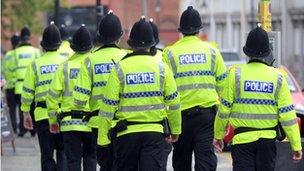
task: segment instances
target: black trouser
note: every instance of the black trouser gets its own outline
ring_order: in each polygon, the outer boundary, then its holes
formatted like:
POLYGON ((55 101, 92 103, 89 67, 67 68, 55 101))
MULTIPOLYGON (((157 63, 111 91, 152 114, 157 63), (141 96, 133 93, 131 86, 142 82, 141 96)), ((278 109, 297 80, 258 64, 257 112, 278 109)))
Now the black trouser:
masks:
POLYGON ((112 169, 114 158, 114 150, 113 143, 109 144, 109 145, 104 147, 97 144, 98 130, 97 128, 92 128, 92 130, 95 140, 96 152, 96 156, 97 162, 100 167, 100 171, 111 171, 112 169))
POLYGON ((161 133, 151 132, 142 132, 140 133, 134 133, 121 136, 116 138, 115 149, 116 153, 114 163, 114 170, 119 171, 134 171, 138 170, 143 171, 159 171, 164 169, 165 167, 163 160, 164 160, 164 147, 165 139, 161 133))
POLYGON ((232 145, 231 152, 232 157, 233 161, 233 171, 274 171, 275 167, 276 153, 276 148, 275 139, 259 139, 259 140, 251 143, 232 145))
POLYGON ((67 165, 63 145, 62 135, 60 134, 54 134, 50 133, 49 128, 49 123, 47 119, 39 121, 35 123, 38 135, 39 145, 40 145, 41 159, 41 165, 42 171, 67 171, 67 165), (53 153, 56 148, 56 157, 57 165, 53 157, 53 153))
POLYGON ((172 145, 167 143, 168 142, 164 143, 164 148, 163 153, 164 157, 163 155, 164 159, 163 157, 164 166, 166 166, 161 170, 165 171, 168 170, 166 168, 169 154, 171 153, 172 149, 172 145))
POLYGON ((83 157, 83 171, 96 171, 96 148, 94 138, 92 133, 90 132, 72 131, 62 132, 63 135, 64 147, 67 158, 67 162, 69 171, 81 171, 81 161, 83 157))
POLYGON ((14 132, 17 133, 17 128, 16 111, 16 105, 17 107, 16 97, 14 92, 14 88, 10 89, 6 89, 6 99, 8 100, 6 100, 8 107, 10 116, 13 129, 14 132))
MULTIPOLYGON (((23 113, 21 110, 21 96, 20 94, 16 94, 16 101, 18 106, 19 112, 19 125, 18 123, 19 130, 19 134, 21 135, 25 134, 28 130, 24 127, 23 120, 24 120, 23 113)), ((35 102, 31 103, 30 111, 29 112, 32 118, 32 121, 35 122, 34 119, 35 121, 34 117, 35 103, 33 103, 35 102)), ((35 135, 35 123, 34 125, 34 129, 29 131, 31 132, 31 135, 35 135)))
POLYGON ((214 152, 213 146, 212 144, 214 135, 213 130, 215 114, 216 110, 215 107, 208 108, 202 109, 197 107, 188 110, 182 111, 182 132, 177 142, 173 144, 173 167, 175 171, 191 171, 192 156, 193 150, 195 157, 195 171, 207 171, 216 170, 217 162, 217 158, 214 152))

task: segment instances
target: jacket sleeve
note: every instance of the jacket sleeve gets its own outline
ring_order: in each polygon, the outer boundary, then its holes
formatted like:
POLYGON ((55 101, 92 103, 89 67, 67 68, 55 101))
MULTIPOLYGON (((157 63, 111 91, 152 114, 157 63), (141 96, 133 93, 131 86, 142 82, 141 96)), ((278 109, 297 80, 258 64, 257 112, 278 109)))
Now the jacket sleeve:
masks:
POLYGON ((102 141, 98 142, 102 145, 106 145, 110 143, 110 141, 108 137, 108 133, 111 128, 111 126, 112 120, 116 111, 118 107, 119 101, 120 83, 116 69, 113 67, 109 76, 107 84, 105 88, 104 97, 102 102, 101 105, 99 113, 100 119, 99 129, 98 130, 102 132, 99 135, 99 139, 102 141))
POLYGON ((223 90, 221 100, 218 111, 215 118, 214 131, 215 140, 216 139, 223 139, 225 135, 226 128, 228 123, 231 110, 233 104, 235 89, 235 78, 234 80, 235 70, 233 69, 231 69, 228 74, 227 80, 225 82, 225 87, 223 90))
POLYGON ((85 107, 87 103, 90 99, 92 88, 92 74, 91 63, 89 59, 90 58, 86 58, 80 69, 76 83, 74 89, 73 93, 74 101, 75 106, 79 108, 85 108, 85 107))
POLYGON ((165 63, 164 87, 164 98, 166 106, 168 106, 167 114, 169 123, 171 130, 172 134, 180 134, 181 132, 181 116, 180 101, 180 97, 178 92, 177 89, 176 83, 174 78, 172 72, 168 66, 165 63))
POLYGON ((50 118, 49 120, 51 124, 57 122, 57 118, 56 114, 59 112, 60 108, 59 109, 59 104, 62 98, 62 93, 65 87, 63 79, 64 79, 63 69, 63 65, 60 65, 57 70, 54 76, 50 85, 49 90, 46 101, 48 113, 50 118))
POLYGON ((301 144, 301 140, 300 136, 299 127, 297 123, 297 119, 296 114, 294 109, 290 92, 287 81, 286 80, 283 76, 281 76, 282 80, 282 85, 280 89, 280 91, 278 95, 278 107, 279 121, 281 124, 287 137, 291 144, 292 149, 293 151, 297 151, 302 149, 301 144))
POLYGON ((24 112, 29 112, 30 110, 31 103, 32 103, 34 98, 35 92, 36 76, 35 71, 36 65, 34 61, 29 65, 28 66, 25 74, 22 92, 21 97, 21 110, 24 112))
POLYGON ((170 50, 170 46, 167 47, 163 50, 162 57, 163 62, 168 65, 172 72, 172 67, 169 60, 170 50))
POLYGON ((219 50, 214 48, 213 49, 215 57, 215 66, 214 70, 216 79, 216 89, 219 95, 221 95, 222 91, 223 91, 225 79, 227 78, 228 74, 225 63, 224 62, 221 54, 219 50))

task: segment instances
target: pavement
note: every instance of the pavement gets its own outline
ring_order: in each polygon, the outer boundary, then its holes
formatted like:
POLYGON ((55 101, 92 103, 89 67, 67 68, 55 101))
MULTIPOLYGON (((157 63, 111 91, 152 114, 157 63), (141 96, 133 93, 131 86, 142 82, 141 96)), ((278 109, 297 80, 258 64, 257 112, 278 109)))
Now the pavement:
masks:
MULTIPOLYGON (((7 142, 3 143, 2 148, 3 155, 1 157, 1 171, 14 171, 18 170, 27 171, 40 171, 40 153, 38 141, 37 137, 32 138, 29 134, 26 134, 26 136, 22 138, 17 137, 15 140, 16 150, 16 152, 14 152, 10 142, 7 142)), ((222 154, 218 154, 218 165, 217 170, 220 171, 231 171, 232 169, 232 162, 231 158, 230 153, 220 153, 222 154)), ((170 155, 168 161, 167 170, 169 171, 173 171, 172 167, 171 154, 170 155)))

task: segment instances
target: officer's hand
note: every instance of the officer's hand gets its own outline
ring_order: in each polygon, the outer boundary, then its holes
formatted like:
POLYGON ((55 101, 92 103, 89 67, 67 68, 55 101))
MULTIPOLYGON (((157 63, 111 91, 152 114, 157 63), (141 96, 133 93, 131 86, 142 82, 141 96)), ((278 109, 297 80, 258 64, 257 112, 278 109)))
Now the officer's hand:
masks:
POLYGON ((51 133, 55 134, 60 132, 60 129, 58 123, 54 123, 56 124, 51 124, 49 129, 51 133))
POLYGON ((178 135, 173 134, 173 135, 168 136, 170 137, 166 137, 166 142, 170 144, 174 143, 178 141, 179 135, 178 135))
POLYGON ((33 129, 33 124, 32 119, 29 113, 30 112, 25 112, 23 113, 24 117, 23 123, 25 128, 31 130, 33 129))
POLYGON ((295 162, 299 162, 302 158, 302 151, 300 150, 298 151, 293 151, 293 159, 295 162))
POLYGON ((214 139, 213 143, 215 150, 217 153, 221 153, 224 146, 224 143, 222 139, 218 140, 220 139, 214 139))

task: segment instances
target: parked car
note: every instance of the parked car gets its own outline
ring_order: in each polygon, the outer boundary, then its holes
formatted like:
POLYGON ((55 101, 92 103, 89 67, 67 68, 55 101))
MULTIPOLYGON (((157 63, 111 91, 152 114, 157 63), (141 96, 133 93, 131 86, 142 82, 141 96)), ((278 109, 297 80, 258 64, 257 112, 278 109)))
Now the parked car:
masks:
POLYGON ((239 55, 236 51, 232 50, 222 50, 221 53, 222 56, 227 68, 228 68, 236 64, 242 64, 246 63, 246 60, 245 59, 241 59, 239 55))

